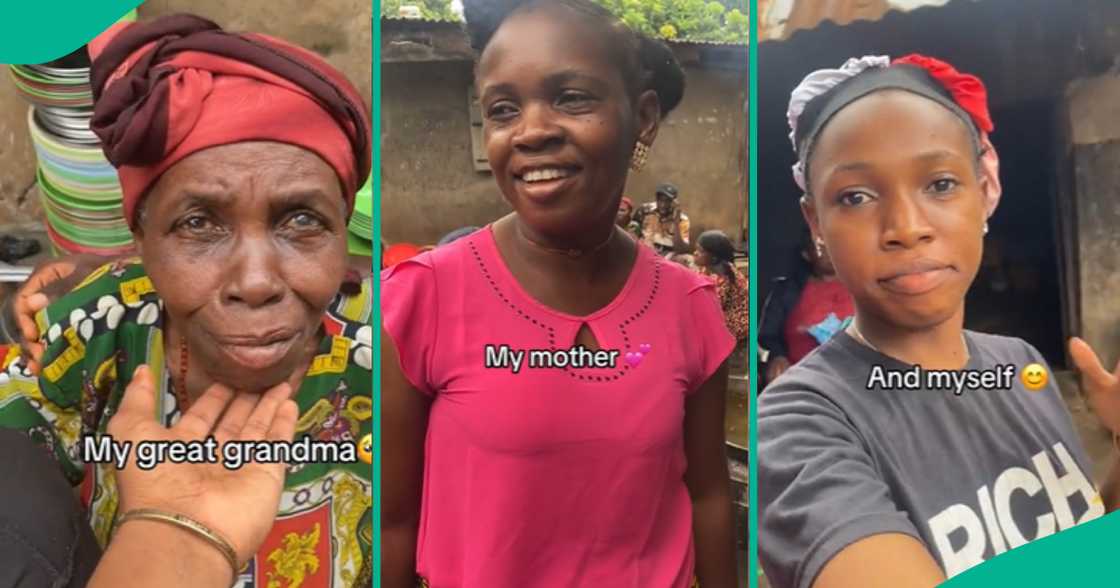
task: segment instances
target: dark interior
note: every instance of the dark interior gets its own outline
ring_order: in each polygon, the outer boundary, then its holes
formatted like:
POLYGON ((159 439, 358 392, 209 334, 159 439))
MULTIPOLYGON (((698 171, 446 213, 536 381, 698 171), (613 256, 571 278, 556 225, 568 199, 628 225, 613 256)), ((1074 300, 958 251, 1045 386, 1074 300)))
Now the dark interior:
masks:
POLYGON ((988 262, 977 278, 967 300, 967 328, 1020 337, 1035 345, 1054 367, 1064 366, 1061 282, 1061 254, 1057 214, 1058 182, 1056 178, 1060 135, 1056 127, 1061 96, 1070 80, 1106 69, 1115 50, 1086 15, 1115 11, 1117 6, 1091 0, 1057 3, 1040 0, 987 0, 983 2, 953 0, 944 6, 888 13, 880 21, 860 21, 841 26, 826 22, 813 29, 794 33, 789 39, 762 42, 759 46, 758 99, 757 250, 751 253, 758 272, 757 290, 760 309, 771 289, 772 280, 791 271, 803 222, 797 202, 800 194, 789 172, 794 160, 785 115, 790 90, 810 71, 840 66, 846 58, 881 53, 894 57, 916 52, 944 59, 963 71, 978 75, 987 85, 996 130, 991 137, 1001 158, 1002 201, 990 222, 988 262))

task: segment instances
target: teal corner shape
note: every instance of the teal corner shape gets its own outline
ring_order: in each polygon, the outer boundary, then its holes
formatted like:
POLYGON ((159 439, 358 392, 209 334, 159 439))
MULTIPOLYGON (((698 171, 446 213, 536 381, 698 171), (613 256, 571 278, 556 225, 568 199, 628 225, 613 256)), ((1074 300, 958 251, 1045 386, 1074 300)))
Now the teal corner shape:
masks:
POLYGON ((6 3, 4 17, 0 22, 0 63, 11 64, 36 64, 48 62, 65 56, 82 46, 141 4, 143 0, 42 0, 35 2, 28 0, 16 0, 6 3))
POLYGON ((1120 536, 1120 513, 1112 513, 1044 538, 1038 539, 990 559, 941 584, 944 588, 973 588, 999 586, 1100 586, 1115 585, 1117 573, 1109 563, 1115 555, 1116 538, 1120 536))
MULTIPOLYGON (((380 585, 381 571, 381 453, 382 447, 381 424, 381 320, 379 263, 374 268, 373 290, 375 307, 372 314, 375 358, 373 362, 373 420, 372 503, 373 507, 372 576, 375 586, 380 585)), ((381 132, 381 59, 380 2, 374 2, 371 18, 372 48, 371 75, 371 97, 372 109, 371 124, 373 161, 371 170, 372 178, 373 200, 371 215, 372 241, 380 261, 380 245, 382 236, 381 217, 381 132)))
MULTIPOLYGON (((759 384, 758 363, 757 328, 756 319, 758 315, 757 284, 758 276, 756 263, 750 262, 749 267, 749 365, 748 420, 750 424, 748 440, 749 453, 748 504, 748 526, 749 588, 758 588, 760 572, 758 564, 757 475, 757 388, 759 384)), ((748 60, 749 78, 748 101, 748 194, 748 227, 749 249, 751 253, 757 251, 757 145, 757 82, 758 62, 757 55, 759 23, 757 0, 750 0, 748 60)))

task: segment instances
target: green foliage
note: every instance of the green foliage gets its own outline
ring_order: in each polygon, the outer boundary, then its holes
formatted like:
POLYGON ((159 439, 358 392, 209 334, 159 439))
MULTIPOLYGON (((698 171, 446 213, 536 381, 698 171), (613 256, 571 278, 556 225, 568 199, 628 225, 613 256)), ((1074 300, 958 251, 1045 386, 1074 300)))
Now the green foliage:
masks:
POLYGON ((425 19, 451 20, 455 21, 460 19, 452 9, 451 0, 381 0, 381 16, 398 17, 401 5, 408 5, 417 6, 425 19))
POLYGON ((749 22, 747 0, 595 0, 616 14, 628 25, 644 34, 665 39, 726 42, 747 42, 749 22))
MULTIPOLYGON (((745 43, 748 39, 749 17, 748 0, 594 0, 610 10, 632 28, 649 36, 670 40, 729 42, 745 43)), ((424 18, 459 19, 452 9, 450 0, 382 0, 380 13, 384 16, 398 16, 401 4, 418 6, 424 18)))

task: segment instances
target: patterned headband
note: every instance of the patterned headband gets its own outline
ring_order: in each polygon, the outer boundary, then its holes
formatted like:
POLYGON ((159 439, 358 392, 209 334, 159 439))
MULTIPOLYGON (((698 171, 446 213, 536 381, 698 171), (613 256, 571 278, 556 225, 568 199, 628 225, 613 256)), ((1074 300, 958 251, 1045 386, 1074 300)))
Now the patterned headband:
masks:
POLYGON ((787 116, 791 131, 789 137, 799 159, 793 168, 794 179, 802 190, 806 190, 805 164, 811 145, 832 116, 849 103, 878 89, 899 88, 917 93, 940 103, 954 112, 976 130, 981 148, 986 152, 994 153, 986 135, 994 129, 988 110, 986 88, 976 76, 961 73, 945 62, 917 54, 912 54, 892 61, 886 56, 867 56, 849 59, 838 69, 822 69, 809 74, 791 93, 787 116), (869 70, 888 70, 893 64, 921 68, 929 78, 909 76, 900 71, 897 75, 883 74, 861 86, 854 83, 853 79, 869 70), (809 110, 808 120, 802 120, 809 110), (837 90, 841 85, 845 86, 845 90, 837 90), (937 87, 931 87, 930 79, 937 87))

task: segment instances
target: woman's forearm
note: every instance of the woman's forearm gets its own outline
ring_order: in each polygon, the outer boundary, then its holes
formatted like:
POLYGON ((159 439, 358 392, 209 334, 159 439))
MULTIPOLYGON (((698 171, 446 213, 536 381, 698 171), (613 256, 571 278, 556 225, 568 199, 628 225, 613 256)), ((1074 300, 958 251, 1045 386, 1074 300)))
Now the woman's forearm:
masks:
POLYGON ((114 535, 96 568, 87 588, 110 588, 158 586, 162 588, 229 588, 233 583, 233 573, 229 562, 217 547, 183 529, 157 521, 135 520, 123 524, 114 535))
POLYGON ((381 587, 386 588, 416 588, 417 584, 416 563, 416 547, 418 528, 416 524, 400 524, 402 525, 382 526, 382 570, 381 587))
POLYGON ((737 588, 738 584, 735 558, 734 515, 730 490, 725 493, 712 493, 693 501, 693 526, 695 539, 696 573, 702 588, 737 588))

